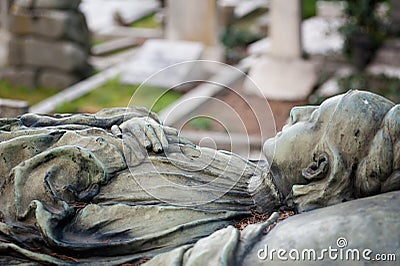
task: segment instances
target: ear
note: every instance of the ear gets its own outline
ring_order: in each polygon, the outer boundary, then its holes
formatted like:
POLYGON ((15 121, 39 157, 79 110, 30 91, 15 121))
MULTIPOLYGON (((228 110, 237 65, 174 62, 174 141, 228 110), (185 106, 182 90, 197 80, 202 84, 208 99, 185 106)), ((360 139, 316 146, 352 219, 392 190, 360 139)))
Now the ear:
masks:
POLYGON ((329 169, 329 161, 328 157, 325 153, 321 153, 323 154, 318 155, 316 159, 314 156, 314 162, 313 162, 306 168, 302 170, 302 175, 306 180, 310 181, 314 181, 323 179, 327 174, 329 169))

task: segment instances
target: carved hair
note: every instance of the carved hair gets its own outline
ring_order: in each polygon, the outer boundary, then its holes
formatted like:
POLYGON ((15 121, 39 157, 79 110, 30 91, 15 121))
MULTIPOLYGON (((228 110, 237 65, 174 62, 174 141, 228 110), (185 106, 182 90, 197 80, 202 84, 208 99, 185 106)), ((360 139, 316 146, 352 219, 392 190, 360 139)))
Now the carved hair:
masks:
POLYGON ((375 135, 369 147, 368 153, 361 161, 358 167, 356 175, 356 197, 363 197, 376 194, 400 189, 400 127, 400 105, 395 105, 386 114, 380 128, 375 135))
POLYGON ((293 193, 298 209, 302 210, 334 204, 355 198, 363 197, 400 189, 400 105, 396 105, 381 96, 367 92, 357 91, 350 91, 342 96, 334 108, 327 124, 325 131, 313 153, 313 161, 310 166, 303 170, 303 176, 312 182, 305 186, 293 186, 293 193))

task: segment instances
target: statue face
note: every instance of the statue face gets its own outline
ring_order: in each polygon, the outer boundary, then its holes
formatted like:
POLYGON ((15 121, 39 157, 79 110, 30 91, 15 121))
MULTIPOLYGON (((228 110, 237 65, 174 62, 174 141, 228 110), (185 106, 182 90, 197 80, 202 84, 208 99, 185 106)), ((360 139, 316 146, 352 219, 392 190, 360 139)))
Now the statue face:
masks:
POLYGON ((380 128, 385 115, 395 104, 378 95, 363 91, 350 91, 347 93, 333 97, 325 101, 319 106, 309 106, 293 108, 290 115, 290 122, 274 137, 265 142, 263 149, 267 159, 271 166, 271 172, 280 191, 286 196, 291 190, 293 185, 302 185, 310 183, 311 179, 316 180, 324 179, 329 167, 332 169, 329 180, 335 179, 335 183, 339 183, 340 179, 350 178, 351 173, 366 155, 366 151, 380 128), (307 174, 307 180, 302 174, 303 169, 307 174), (324 158, 320 161, 322 154, 324 158))
POLYGON ((342 95, 325 100, 320 106, 310 106, 296 107, 291 110, 289 123, 283 127, 282 131, 273 138, 268 139, 264 144, 263 151, 267 159, 271 166, 271 170, 277 185, 281 192, 286 196, 290 191, 293 184, 304 184, 308 181, 302 177, 302 171, 312 162, 314 149, 323 136, 329 121, 334 110, 342 95))

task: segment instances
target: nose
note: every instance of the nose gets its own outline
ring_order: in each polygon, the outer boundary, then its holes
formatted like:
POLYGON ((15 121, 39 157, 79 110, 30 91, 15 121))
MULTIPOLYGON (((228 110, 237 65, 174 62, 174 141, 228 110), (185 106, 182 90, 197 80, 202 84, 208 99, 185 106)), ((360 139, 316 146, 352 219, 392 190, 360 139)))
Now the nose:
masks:
POLYGON ((293 107, 290 113, 290 124, 294 124, 299 121, 301 121, 309 119, 313 111, 314 111, 319 108, 317 107, 319 106, 304 106, 300 107, 293 107))

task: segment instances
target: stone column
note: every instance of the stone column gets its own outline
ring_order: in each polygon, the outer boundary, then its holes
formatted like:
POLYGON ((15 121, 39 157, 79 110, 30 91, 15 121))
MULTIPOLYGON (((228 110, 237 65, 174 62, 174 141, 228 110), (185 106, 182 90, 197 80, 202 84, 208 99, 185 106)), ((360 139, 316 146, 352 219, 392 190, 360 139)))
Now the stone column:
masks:
POLYGON ((217 0, 167 0, 166 33, 166 38, 170 40, 176 40, 200 42, 206 47, 205 54, 203 58, 207 59, 220 60, 222 53, 222 51, 219 45, 219 29, 217 11, 217 0))
POLYGON ((271 24, 269 30, 269 36, 271 40, 271 49, 269 53, 270 55, 283 58, 301 58, 302 54, 301 31, 301 18, 302 14, 301 10, 301 1, 297 0, 270 0, 271 6, 270 12, 271 24))
POLYGON ((270 32, 269 37, 271 45, 265 56, 259 59, 250 70, 249 74, 256 84, 257 88, 248 82, 244 85, 248 92, 261 95, 271 100, 284 101, 303 101, 308 97, 317 81, 316 70, 314 64, 302 58, 301 25, 301 20, 302 16, 301 9, 301 0, 271 0, 270 12, 271 12, 270 32))
POLYGON ((173 40, 183 40, 200 42, 207 46, 211 46, 216 45, 218 40, 217 7, 216 0, 168 0, 167 5, 166 38, 173 40))

